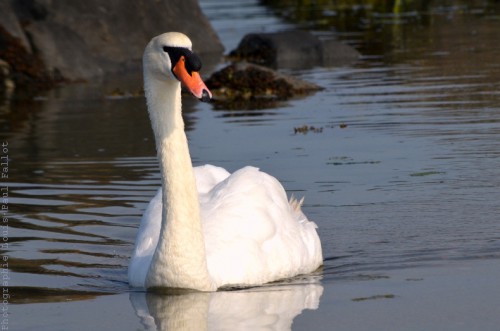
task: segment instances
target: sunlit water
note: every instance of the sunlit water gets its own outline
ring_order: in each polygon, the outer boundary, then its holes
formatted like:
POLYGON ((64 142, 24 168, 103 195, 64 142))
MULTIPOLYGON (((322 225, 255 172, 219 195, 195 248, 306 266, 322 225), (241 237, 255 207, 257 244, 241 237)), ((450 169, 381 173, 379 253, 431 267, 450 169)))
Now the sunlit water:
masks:
MULTIPOLYGON (((2 179, 3 197, 8 199, 8 228, 3 227, 3 256, 8 256, 8 278, 11 328, 37 329, 41 313, 53 316, 47 330, 88 329, 90 325, 119 330, 199 328, 236 330, 246 325, 253 329, 289 330, 293 320, 304 309, 317 309, 315 329, 329 329, 330 322, 346 329, 367 329, 370 324, 350 324, 342 319, 346 310, 354 317, 364 295, 414 309, 406 300, 398 301, 398 294, 418 297, 426 283, 441 298, 452 293, 475 298, 473 290, 453 289, 422 281, 421 274, 436 278, 448 276, 438 266, 466 270, 462 280, 475 277, 474 268, 498 275, 500 252, 500 74, 500 45, 497 40, 498 13, 469 14, 451 9, 433 14, 433 23, 394 31, 396 43, 387 51, 369 49, 369 54, 350 66, 289 71, 293 75, 315 82, 326 89, 308 98, 290 101, 277 108, 255 111, 217 111, 186 96, 184 103, 192 157, 195 164, 212 163, 232 171, 250 163, 276 176, 291 195, 305 196, 304 212, 318 224, 325 257, 325 268, 316 274, 267 287, 243 291, 170 297, 130 293, 125 273, 142 212, 160 183, 149 121, 143 98, 106 98, 116 85, 139 88, 140 81, 66 87, 30 102, 15 102, 1 106, 1 142, 8 144, 2 156, 8 155, 8 179, 2 179), (322 128, 321 132, 295 133, 294 129, 304 125, 322 128), (80 310, 90 310, 98 317, 90 322, 78 314, 80 310), (388 276, 401 281, 383 287, 388 276), (407 290, 410 281, 417 281, 417 289, 407 290), (38 302, 55 302, 38 305, 13 305, 38 302)), ((251 2, 239 6, 220 0, 201 4, 230 51, 245 33, 253 31, 275 31, 293 26, 273 16, 270 11, 251 2)), ((362 33, 339 33, 342 38, 362 48, 367 46, 362 33)), ((295 329, 309 329, 312 318, 294 321, 295 329)), ((498 290, 480 295, 488 303, 499 299, 498 290)), ((387 329, 382 317, 371 310, 370 321, 377 321, 387 329)), ((488 317, 499 311, 488 305, 480 310, 488 317)), ((496 279, 477 274, 478 282, 496 279)), ((407 324, 401 322, 392 326, 409 329, 407 324)), ((441 315, 435 322, 447 322, 441 315)))

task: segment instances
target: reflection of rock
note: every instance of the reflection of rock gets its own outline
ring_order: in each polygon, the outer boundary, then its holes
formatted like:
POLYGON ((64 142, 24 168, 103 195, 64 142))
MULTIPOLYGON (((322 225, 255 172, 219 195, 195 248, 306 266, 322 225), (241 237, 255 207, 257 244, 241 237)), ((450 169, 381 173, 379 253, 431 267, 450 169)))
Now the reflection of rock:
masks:
POLYGON ((255 63, 278 68, 309 68, 320 65, 329 66, 335 66, 348 64, 359 58, 360 54, 352 47, 335 40, 321 40, 307 31, 302 31, 298 30, 273 33, 255 33, 246 35, 242 40, 236 49, 231 52, 230 56, 249 61, 255 63))
POLYGON ((217 108, 232 109, 260 109, 274 106, 277 101, 283 101, 295 96, 304 95, 322 89, 317 85, 286 75, 277 72, 271 69, 257 65, 244 62, 241 62, 232 64, 213 74, 206 82, 214 95, 214 101, 217 108))
MULTIPOLYGON (((203 53, 221 53, 223 48, 196 0, 142 1, 124 1, 77 0, 67 1, 37 0, 1 0, 0 5, 0 29, 22 46, 26 54, 31 54, 34 49, 50 74, 63 77, 70 80, 86 79, 105 74, 139 68, 144 48, 151 38, 161 33, 172 30, 186 33, 193 41, 196 51, 203 53)), ((14 70, 16 69, 8 59, 4 59, 14 70)), ((5 46, 0 37, 0 49, 5 46)))
POLYGON ((278 285, 237 291, 201 292, 192 292, 184 294, 171 295, 146 293, 131 293, 130 300, 141 322, 148 331, 157 330, 246 330, 291 330, 293 319, 305 309, 317 309, 324 288, 318 283, 301 285, 278 285))

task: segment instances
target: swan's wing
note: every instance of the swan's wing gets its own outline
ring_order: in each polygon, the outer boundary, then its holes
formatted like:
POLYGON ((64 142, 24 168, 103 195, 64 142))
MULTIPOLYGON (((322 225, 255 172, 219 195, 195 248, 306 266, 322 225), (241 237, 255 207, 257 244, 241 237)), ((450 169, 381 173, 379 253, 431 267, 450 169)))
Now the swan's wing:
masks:
POLYGON ((226 170, 224 168, 211 165, 204 165, 202 166, 198 166, 193 168, 196 180, 197 187, 199 194, 204 194, 210 191, 216 185, 224 180, 231 174, 226 170))
POLYGON ((159 188, 154 198, 151 200, 142 217, 136 238, 134 249, 132 253, 129 265, 128 274, 129 284, 134 287, 144 287, 144 284, 147 272, 151 263, 152 257, 157 245, 161 226, 162 200, 162 190, 159 188))
POLYGON ((218 284, 251 283, 262 283, 303 273, 311 272, 321 265, 322 261, 321 247, 314 223, 307 220, 297 203, 290 204, 283 187, 275 178, 252 167, 246 167, 237 171, 218 184, 200 199, 207 251, 207 260, 210 274, 218 284))

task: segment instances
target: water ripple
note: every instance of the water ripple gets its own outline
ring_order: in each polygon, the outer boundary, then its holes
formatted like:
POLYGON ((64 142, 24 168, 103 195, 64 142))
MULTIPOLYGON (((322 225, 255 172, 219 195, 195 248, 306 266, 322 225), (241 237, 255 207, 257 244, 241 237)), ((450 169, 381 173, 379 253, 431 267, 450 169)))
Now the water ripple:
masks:
POLYGON ((150 167, 156 171, 156 162, 154 158, 121 159, 109 161, 64 162, 60 161, 42 165, 53 173, 66 174, 59 180, 61 184, 39 182, 35 184, 16 182, 8 183, 11 196, 11 204, 16 213, 9 224, 14 234, 8 239, 11 244, 8 254, 14 286, 29 286, 33 288, 55 288, 86 292, 114 292, 126 289, 126 268, 135 233, 142 210, 156 190, 155 181, 147 178, 144 182, 125 180, 120 175, 120 180, 116 180, 116 169, 129 173, 141 173, 148 172, 150 167), (96 167, 100 169, 88 184, 71 184, 76 173, 74 168, 85 169, 81 175, 96 167), (109 177, 113 179, 104 183, 98 177, 109 177), (69 172, 66 168, 72 168, 74 172, 69 172), (30 277, 27 283, 25 275, 30 277))

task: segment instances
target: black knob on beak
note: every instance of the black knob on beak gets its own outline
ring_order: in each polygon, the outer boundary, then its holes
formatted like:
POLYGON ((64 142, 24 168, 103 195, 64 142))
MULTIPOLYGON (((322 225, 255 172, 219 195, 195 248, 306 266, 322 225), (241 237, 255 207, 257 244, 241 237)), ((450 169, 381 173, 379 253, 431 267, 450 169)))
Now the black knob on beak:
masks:
POLYGON ((205 102, 209 102, 211 99, 209 92, 205 89, 204 89, 202 93, 202 98, 201 96, 200 101, 205 102))

